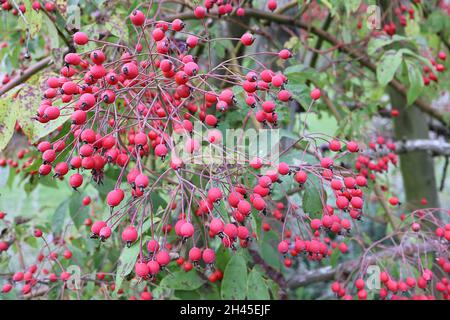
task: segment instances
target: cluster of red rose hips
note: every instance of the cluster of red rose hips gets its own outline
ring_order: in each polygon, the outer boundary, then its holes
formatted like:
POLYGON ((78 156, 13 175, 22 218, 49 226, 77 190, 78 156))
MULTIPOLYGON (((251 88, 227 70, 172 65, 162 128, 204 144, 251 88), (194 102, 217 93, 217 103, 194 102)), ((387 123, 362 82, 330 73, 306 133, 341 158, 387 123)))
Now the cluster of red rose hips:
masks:
POLYGON ((445 61, 447 57, 445 52, 441 51, 437 54, 437 59, 433 58, 430 58, 429 61, 432 66, 432 68, 431 68, 427 65, 423 65, 423 73, 422 77, 424 85, 426 86, 430 85, 430 81, 437 82, 438 82, 438 79, 437 74, 445 71, 445 66, 441 63, 439 63, 435 60, 438 60, 445 61))
MULTIPOLYGON (((26 11, 26 6, 21 2, 18 3, 18 8, 15 6, 13 1, 9 0, 1 0, 1 6, 2 10, 9 11, 11 11, 13 15, 19 15, 19 9, 21 13, 25 13, 26 11)), ((55 2, 51 1, 45 1, 44 7, 42 7, 41 2, 36 0, 35 0, 33 1, 32 2, 32 9, 36 10, 40 10, 44 9, 49 12, 53 12, 56 10, 56 6, 55 2)), ((27 0, 30 1, 32 0, 27 0)))
MULTIPOLYGON (((415 300, 435 300, 437 296, 431 295, 426 295, 423 290, 427 289, 432 281, 433 277, 433 272, 425 268, 421 275, 417 278, 408 276, 404 279, 395 280, 387 271, 381 271, 379 278, 382 287, 376 290, 376 293, 380 299, 399 300, 406 300, 410 299, 415 300)), ((435 281, 435 289, 442 294, 444 299, 449 300, 450 298, 450 283, 448 277, 443 277, 439 280, 435 281)), ((336 281, 331 286, 331 290, 339 297, 345 300, 350 300, 354 298, 347 289, 346 291, 345 285, 336 281)), ((361 277, 355 280, 354 286, 357 290, 357 298, 360 300, 366 300, 368 296, 368 292, 365 288, 367 284, 361 277)), ((439 258, 438 261, 441 266, 445 269, 445 265, 448 265, 446 270, 447 274, 450 270, 450 264, 443 258, 439 258)))
MULTIPOLYGON (((8 276, 8 281, 2 285, 0 292, 6 294, 15 288, 24 295, 29 295, 37 292, 40 285, 45 284, 47 285, 60 283, 62 286, 67 287, 72 275, 64 266, 70 264, 75 267, 76 260, 72 262, 73 254, 67 245, 65 240, 56 235, 50 243, 44 236, 40 229, 34 229, 33 236, 37 238, 41 238, 45 240, 45 245, 37 256, 36 261, 27 267, 8 276)), ((80 282, 75 285, 79 286, 88 281, 92 281, 100 288, 106 288, 111 294, 116 290, 115 285, 110 275, 100 271, 95 274, 80 274, 80 282)), ((0 254, 8 249, 10 245, 10 241, 0 241, 0 254)), ((222 277, 221 272, 218 270, 211 275, 209 280, 214 282, 222 277)), ((146 287, 140 296, 143 300, 153 298, 146 287)), ((3 220, 9 226, 12 222, 5 219, 6 213, 0 211, 0 220, 3 220)), ((83 199, 83 205, 89 205, 91 200, 89 196, 83 199)), ((120 288, 116 291, 118 297, 122 297, 124 290, 120 288)), ((135 299, 131 291, 128 299, 135 299)), ((83 289, 78 286, 78 290, 83 289)))
MULTIPOLYGON (((406 27, 407 25, 407 18, 409 17, 410 20, 414 20, 415 16, 415 11, 412 5, 409 8, 404 4, 399 5, 401 6, 394 8, 394 12, 399 22, 402 27, 406 27)), ((389 22, 391 23, 386 23, 383 27, 383 31, 390 36, 392 36, 396 34, 396 26, 394 22, 389 22)))
POLYGON ((389 170, 389 164, 396 166, 398 162, 398 157, 395 153, 396 147, 394 143, 386 140, 383 136, 377 136, 376 139, 370 140, 368 146, 370 151, 360 154, 357 158, 355 164, 355 168, 359 173, 362 176, 373 181, 377 180, 376 179, 376 174, 386 172, 389 170))
MULTIPOLYGON (((70 278, 70 273, 64 270, 59 259, 60 253, 66 261, 72 259, 72 253, 58 236, 53 241, 56 249, 51 251, 49 243, 45 249, 49 251, 48 255, 43 254, 44 250, 37 256, 37 262, 29 266, 26 270, 18 271, 11 275, 11 281, 4 284, 1 290, 2 293, 8 293, 15 286, 20 286, 21 293, 25 295, 30 293, 33 287, 34 287, 41 281, 53 283, 59 280, 66 281, 70 278), (59 276, 48 269, 47 267, 55 264, 57 264, 61 271, 59 276)), ((11 241, 0 241, 0 253, 9 249, 11 241)), ((14 222, 5 219, 6 213, 0 211, 0 219, 8 226, 14 222)), ((40 239, 43 235, 43 232, 39 229, 34 229, 33 236, 40 239)), ((17 235, 9 235, 12 240, 17 235)), ((12 228, 8 228, 8 230, 12 230, 12 228)))
POLYGON ((25 148, 20 150, 19 150, 16 155, 17 159, 11 158, 13 157, 5 158, 0 158, 0 167, 4 167, 8 166, 12 168, 18 173, 20 172, 21 168, 24 169, 31 165, 33 161, 33 158, 31 157, 27 159, 26 160, 22 165, 20 169, 19 166, 19 161, 23 159, 30 152, 29 148, 25 148))
MULTIPOLYGON (((106 241, 112 235, 112 225, 122 221, 130 205, 120 207, 127 194, 120 182, 125 175, 133 199, 149 197, 154 179, 145 165, 146 159, 153 154, 162 159, 169 157, 174 145, 170 132, 186 132, 194 136, 186 144, 186 152, 195 155, 203 141, 195 140, 193 120, 201 120, 210 132, 207 143, 214 143, 219 136, 215 130, 220 114, 239 107, 233 91, 228 88, 217 91, 206 80, 220 77, 212 71, 226 66, 222 63, 204 74, 194 58, 187 51, 208 40, 184 32, 185 24, 179 19, 169 22, 148 20, 142 11, 134 10, 130 16, 131 23, 142 30, 133 50, 112 43, 104 44, 102 48, 81 54, 69 52, 64 58, 65 65, 60 70, 61 76, 48 78, 43 100, 37 112, 37 120, 43 123, 57 119, 62 115, 70 115, 72 122, 70 132, 56 142, 42 141, 36 146, 42 154, 42 164, 38 170, 40 175, 53 174, 61 178, 75 170, 69 177, 69 185, 75 189, 81 187, 85 180, 83 172, 91 171, 92 180, 101 183, 105 167, 118 166, 121 170, 115 189, 108 193, 106 201, 111 208, 111 217, 106 221, 95 221, 91 227, 92 237, 106 241), (120 58, 107 60, 110 53, 122 51, 120 58), (59 158, 67 149, 72 150, 67 158, 59 158), (186 40, 186 46, 180 46, 180 36, 186 40), (62 106, 55 104, 60 99, 62 106)), ((203 219, 211 239, 219 238, 225 248, 236 249, 236 243, 245 248, 255 235, 245 223, 252 212, 266 214, 269 209, 275 218, 281 220, 281 207, 272 210, 270 194, 282 177, 292 175, 295 182, 302 186, 307 185, 308 174, 316 174, 329 182, 336 197, 336 207, 356 219, 360 216, 363 204, 361 187, 367 183, 363 176, 341 178, 338 172, 333 172, 333 158, 321 157, 319 165, 292 166, 281 162, 277 169, 268 170, 257 178, 255 184, 249 187, 235 182, 216 181, 217 186, 199 192, 200 199, 195 199, 195 214, 203 219), (231 212, 230 217, 215 216, 216 204, 226 199, 231 212)), ((245 103, 251 108, 244 112, 253 112, 257 121, 275 126, 278 118, 276 108, 291 99, 291 93, 283 87, 288 79, 281 73, 263 67, 262 70, 251 70, 244 75, 232 74, 233 83, 242 87, 246 94, 245 103)), ((338 234, 350 228, 350 221, 333 213, 333 207, 329 206, 322 219, 313 219, 308 227, 315 234, 309 240, 297 236, 291 251, 292 255, 308 251, 310 260, 318 260, 328 255, 331 247, 338 244, 320 238, 320 229, 338 234)), ((171 261, 170 249, 159 247, 172 228, 172 224, 165 223, 163 239, 154 234, 147 244, 148 256, 139 258, 135 267, 136 274, 143 278, 154 277, 171 261)), ((189 250, 189 260, 178 259, 184 270, 188 271, 202 260, 207 267, 215 261, 215 252, 205 244, 204 250, 193 245, 189 250)), ((181 212, 173 224, 176 235, 185 243, 194 237, 197 231, 190 214, 181 212)), ((122 231, 122 239, 129 247, 139 239, 136 215, 122 231)), ((169 166, 184 187, 181 175, 188 165, 172 154, 169 166)), ((73 42, 80 47, 94 40, 82 32, 73 34, 73 42)), ((267 166, 262 158, 249 159, 249 166, 257 171, 267 166)), ((244 46, 251 46, 255 37, 247 32, 239 39, 244 46)), ((333 139, 330 143, 330 151, 341 152, 341 142, 333 139)), ((286 254, 291 244, 284 239, 279 246, 280 253, 286 254)), ((356 142, 351 141, 346 144, 346 151, 357 152, 359 148, 356 142)), ((284 60, 292 57, 288 49, 273 54, 284 60)), ((320 89, 311 90, 311 101, 320 99, 320 89)), ((195 13, 198 19, 204 18, 202 9, 196 8, 195 13)), ((342 243, 338 246, 343 253, 347 251, 346 244, 342 243)), ((270 230, 270 225, 264 221, 263 230, 270 230)), ((216 270, 212 274, 221 279, 216 270)))
POLYGON ((240 6, 240 1, 233 0, 229 1, 219 0, 206 0, 203 2, 203 6, 197 6, 194 10, 194 14, 197 19, 203 19, 209 11, 213 10, 213 9, 217 8, 217 13, 221 16, 231 14, 234 10, 238 16, 245 16, 245 9, 240 6))
POLYGON ((405 4, 401 4, 400 6, 394 9, 394 12, 399 20, 400 25, 404 27, 408 26, 407 25, 407 18, 409 17, 410 20, 414 20, 415 16, 415 11, 412 5, 408 8, 405 4))

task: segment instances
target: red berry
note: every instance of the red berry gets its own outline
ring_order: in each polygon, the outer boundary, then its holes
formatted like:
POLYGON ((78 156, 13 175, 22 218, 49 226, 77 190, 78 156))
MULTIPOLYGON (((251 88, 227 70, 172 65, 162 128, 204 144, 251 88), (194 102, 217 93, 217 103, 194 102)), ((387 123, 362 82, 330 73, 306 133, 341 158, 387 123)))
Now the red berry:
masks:
POLYGON ((8 283, 7 283, 3 285, 2 290, 1 292, 4 293, 9 293, 7 292, 11 291, 12 287, 12 285, 8 283))
POLYGON ((243 45, 248 46, 252 45, 252 44, 254 41, 255 40, 252 34, 249 33, 245 33, 245 34, 241 36, 241 41, 243 45))
POLYGON ((317 100, 321 97, 321 93, 320 89, 316 88, 312 90, 310 95, 313 100, 317 100))
POLYGON ((156 261, 158 262, 160 266, 166 266, 170 261, 170 256, 168 252, 164 250, 159 251, 156 256, 156 261))
POLYGON ((341 150, 341 145, 339 141, 335 140, 331 140, 329 143, 329 147, 331 151, 337 152, 341 150))
POLYGON ((215 218, 213 218, 210 223, 209 228, 213 235, 215 235, 223 231, 224 227, 224 224, 221 219, 215 218))
POLYGON ((41 237, 42 237, 43 234, 41 230, 39 229, 35 229, 34 232, 34 236, 38 238, 41 237))
POLYGON ((172 29, 175 31, 181 31, 184 27, 185 25, 183 21, 179 19, 175 19, 172 23, 172 29))
POLYGON ((107 196, 107 203, 110 207, 114 207, 119 205, 124 198, 124 194, 123 190, 119 189, 115 189, 115 190, 110 191, 107 196))
POLYGON ((145 15, 139 10, 135 10, 131 13, 130 18, 130 19, 134 25, 139 26, 143 25, 145 21, 145 15))
POLYGON ((89 39, 88 37, 85 33, 81 32, 76 32, 73 36, 73 41, 74 39, 75 44, 80 45, 84 45, 88 43, 89 39))
POLYGON ((269 0, 267 4, 268 9, 271 11, 272 11, 276 10, 277 6, 277 1, 275 0, 269 0))
POLYGON ((206 9, 204 7, 200 6, 199 6, 194 9, 194 14, 197 19, 201 19, 205 17, 206 15, 206 9))
POLYGON ((360 290, 364 289, 365 283, 363 279, 360 278, 356 280, 355 284, 356 288, 360 290))
POLYGON ((99 234, 100 238, 103 240, 108 239, 110 236, 112 231, 110 227, 106 226, 102 228, 101 227, 99 234))
POLYGON ((214 262, 215 260, 215 253, 212 249, 208 248, 204 250, 202 256, 203 261, 207 264, 210 264, 214 262))
POLYGON ((307 173, 304 171, 301 170, 297 172, 294 177, 297 183, 302 184, 304 184, 307 180, 307 173))
POLYGON ((133 226, 129 226, 123 230, 122 235, 122 240, 128 244, 129 245, 135 241, 137 240, 138 234, 136 228, 133 226))
POLYGON ((183 237, 187 238, 192 237, 192 236, 194 233, 194 228, 192 224, 188 222, 186 222, 181 226, 180 231, 180 233, 183 237))
POLYGON ((202 256, 202 252, 201 249, 197 248, 198 247, 194 247, 190 249, 189 254, 189 259, 192 261, 196 262, 200 260, 202 256))
POLYGON ((74 173, 69 179, 69 183, 71 187, 75 189, 81 186, 83 182, 83 176, 81 174, 77 173, 74 173))
POLYGON ((287 253, 289 249, 289 245, 287 241, 281 241, 278 245, 278 250, 282 255, 283 253, 283 255, 287 253))
POLYGON ((283 59, 284 60, 288 59, 292 57, 292 53, 288 50, 286 49, 281 50, 278 54, 279 58, 283 59))

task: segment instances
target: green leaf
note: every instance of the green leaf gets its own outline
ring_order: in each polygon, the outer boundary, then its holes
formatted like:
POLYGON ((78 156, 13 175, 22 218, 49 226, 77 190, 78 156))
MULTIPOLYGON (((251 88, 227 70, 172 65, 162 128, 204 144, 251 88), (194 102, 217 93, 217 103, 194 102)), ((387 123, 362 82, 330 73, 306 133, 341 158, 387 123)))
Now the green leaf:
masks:
POLYGON ((361 2, 361 0, 346 0, 344 3, 346 11, 347 11, 347 16, 350 16, 350 14, 355 12, 359 7, 361 2))
POLYGON ((30 177, 23 186, 24 190, 27 194, 28 197, 34 190, 35 190, 38 185, 38 177, 35 176, 37 175, 34 175, 30 177))
MULTIPOLYGON (((12 108, 24 133, 33 143, 53 132, 67 120, 70 116, 69 114, 61 115, 56 119, 43 124, 34 119, 41 100, 41 92, 39 84, 43 83, 42 78, 49 75, 45 73, 40 76, 36 75, 31 78, 18 89, 16 97, 12 101, 12 108)), ((57 106, 56 102, 53 106, 57 106)))
POLYGON ((270 296, 268 288, 264 278, 263 277, 260 272, 253 268, 248 277, 247 290, 247 298, 250 300, 269 300, 270 296))
POLYGON ((63 228, 67 213, 69 210, 69 203, 70 199, 67 199, 60 204, 55 211, 52 218, 52 222, 53 230, 56 234, 61 233, 63 228))
POLYGON ((306 109, 307 109, 309 105, 310 105, 312 100, 310 96, 310 90, 306 84, 299 82, 300 83, 295 83, 290 81, 287 85, 285 85, 286 90, 288 90, 292 93, 292 97, 306 109))
POLYGON ((121 287, 123 280, 127 275, 131 273, 135 264, 137 256, 138 256, 140 247, 138 242, 137 242, 129 248, 128 247, 124 247, 119 258, 118 265, 116 273, 115 286, 115 292, 121 287))
POLYGON ((154 212, 157 212, 159 208, 165 208, 167 205, 167 201, 160 196, 159 193, 156 192, 152 192, 151 194, 151 198, 154 212))
POLYGON ((38 170, 39 168, 42 164, 42 158, 37 158, 39 159, 34 159, 31 165, 27 167, 27 168, 22 171, 24 172, 30 172, 38 170))
POLYGON ((281 263, 279 259, 279 255, 277 251, 272 244, 269 243, 265 241, 260 245, 261 257, 272 267, 278 270, 282 269, 281 268, 281 263))
MULTIPOLYGON (((157 223, 161 220, 161 218, 153 216, 153 219, 151 219, 151 217, 146 218, 142 225, 142 234, 144 234, 148 231, 149 231, 151 226, 157 223)), ((139 228, 139 235, 141 235, 140 230, 139 228)))
POLYGON ((83 205, 82 203, 83 195, 76 191, 70 199, 69 206, 69 213, 71 218, 75 225, 78 229, 83 226, 84 221, 88 216, 88 207, 83 205))
POLYGON ((11 111, 11 106, 10 101, 6 98, 2 98, 0 101, 0 152, 4 149, 12 137, 13 136, 16 120, 16 114, 11 111))
POLYGON ((241 255, 237 254, 230 259, 225 269, 221 287, 221 298, 224 299, 241 300, 245 299, 246 295, 247 283, 247 268, 245 260, 241 255))
POLYGON ((423 90, 424 86, 420 69, 416 66, 418 65, 412 61, 408 60, 405 60, 405 62, 408 73, 409 86, 407 94, 407 101, 408 105, 410 105, 419 97, 423 90))
POLYGON ((127 40, 128 42, 128 34, 127 29, 126 20, 125 20, 118 16, 112 16, 109 21, 105 24, 105 28, 113 35, 121 39, 126 42, 127 40))
POLYGON ((51 49, 58 48, 59 46, 59 36, 56 28, 53 22, 46 16, 45 17, 45 22, 50 42, 50 47, 51 49))
POLYGON ((390 51, 385 52, 377 66, 377 79, 379 83, 383 86, 387 85, 394 77, 396 72, 402 61, 402 51, 388 50, 390 51))
POLYGON ((217 58, 221 59, 225 58, 226 50, 233 50, 233 45, 231 41, 229 40, 225 40, 221 41, 215 41, 213 46, 215 51, 215 53, 217 56, 217 58))
POLYGON ((375 54, 377 50, 392 43, 400 41, 408 41, 410 40, 406 37, 398 35, 394 35, 393 37, 384 36, 375 38, 371 38, 371 39, 368 44, 367 49, 368 54, 371 55, 375 54))
POLYGON ((442 30, 448 30, 448 15, 441 10, 434 10, 429 16, 424 26, 428 29, 430 33, 437 33, 441 31, 442 30))
POLYGON ((323 211, 323 203, 326 203, 326 198, 322 203, 322 196, 325 197, 325 193, 323 191, 323 187, 319 179, 315 176, 309 174, 302 199, 302 203, 303 211, 311 217, 317 217, 321 215, 323 211))
POLYGON ((375 54, 378 49, 382 48, 382 47, 392 43, 393 41, 393 39, 392 38, 384 37, 382 38, 371 38, 367 46, 367 51, 369 55, 371 55, 375 54))
POLYGON ((228 263, 231 258, 230 250, 227 248, 225 248, 221 245, 216 251, 216 259, 215 263, 216 267, 220 269, 221 270, 225 270, 226 267, 228 263))
POLYGON ((401 52, 403 56, 407 56, 405 55, 411 56, 415 58, 427 66, 432 70, 434 70, 434 66, 431 64, 430 60, 411 50, 407 48, 403 48, 398 51, 401 52))
POLYGON ((330 264, 333 268, 336 267, 338 260, 338 259, 340 255, 340 251, 338 249, 334 249, 330 257, 330 264))
POLYGON ((195 290, 201 287, 206 281, 199 276, 195 270, 191 270, 190 272, 186 272, 181 270, 168 275, 161 280, 160 285, 167 288, 175 290, 179 290, 190 291, 195 290))
POLYGON ((280 298, 280 289, 278 284, 274 281, 270 279, 269 279, 266 281, 271 294, 273 299, 275 300, 279 300, 280 298))
POLYGON ((406 27, 405 28, 405 33, 407 36, 414 37, 420 35, 420 27, 418 23, 417 23, 415 19, 410 19, 408 22, 406 27))
POLYGON ((276 245, 279 241, 279 237, 274 231, 264 232, 261 238, 260 251, 261 257, 272 267, 277 270, 281 270, 282 265, 280 259, 279 253, 276 248, 276 245))
POLYGON ((323 112, 319 114, 313 113, 308 114, 306 118, 307 124, 307 128, 308 132, 313 133, 319 133, 324 134, 330 136, 335 136, 336 132, 338 129, 338 123, 335 117, 330 114, 323 112))
POLYGON ((201 300, 201 296, 199 292, 197 291, 192 291, 178 290, 174 292, 174 297, 179 299, 182 300, 201 300))
POLYGON ((38 86, 35 86, 28 83, 24 83, 18 90, 16 97, 12 100, 14 113, 16 113, 17 119, 21 127, 23 132, 27 137, 31 139, 34 134, 34 122, 36 122, 35 118, 41 97, 40 91, 38 86))
POLYGON ((288 77, 289 81, 288 83, 296 85, 299 84, 303 84, 308 80, 313 80, 311 79, 317 80, 317 71, 309 67, 302 64, 298 64, 298 65, 289 66, 284 70, 284 74, 288 77))

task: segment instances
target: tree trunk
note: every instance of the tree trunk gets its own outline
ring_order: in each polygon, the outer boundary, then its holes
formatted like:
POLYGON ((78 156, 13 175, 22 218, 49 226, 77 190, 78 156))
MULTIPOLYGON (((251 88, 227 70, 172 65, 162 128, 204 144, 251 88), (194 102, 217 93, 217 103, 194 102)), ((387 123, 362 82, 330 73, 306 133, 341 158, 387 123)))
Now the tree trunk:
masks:
MULTIPOLYGON (((435 174, 433 157, 427 151, 414 151, 400 155, 400 165, 406 197, 406 204, 408 209, 414 209, 426 207, 439 207, 439 202, 435 174), (421 202, 422 197, 427 200, 427 204, 422 206, 421 202)), ((392 105, 400 111, 399 116, 395 118, 394 123, 395 137, 397 141, 404 140, 429 139, 429 134, 427 120, 427 116, 415 106, 408 107, 404 97, 394 90, 390 89, 389 94, 392 105)))
MULTIPOLYGON (((437 190, 433 157, 425 151, 414 151, 400 155, 400 165, 403 181, 404 190, 406 197, 406 205, 407 209, 412 210, 425 207, 439 207, 438 191, 437 190), (428 201, 426 205, 421 204, 422 197, 428 201)), ((399 117, 394 118, 394 128, 396 140, 404 140, 429 139, 428 116, 415 106, 407 106, 407 99, 389 86, 388 91, 390 97, 391 105, 400 111, 399 117)), ((392 10, 390 15, 386 15, 386 20, 390 16, 394 16, 394 6, 390 1, 382 0, 381 5, 383 11, 392 10)), ((404 35, 404 29, 396 20, 397 34, 404 35)))

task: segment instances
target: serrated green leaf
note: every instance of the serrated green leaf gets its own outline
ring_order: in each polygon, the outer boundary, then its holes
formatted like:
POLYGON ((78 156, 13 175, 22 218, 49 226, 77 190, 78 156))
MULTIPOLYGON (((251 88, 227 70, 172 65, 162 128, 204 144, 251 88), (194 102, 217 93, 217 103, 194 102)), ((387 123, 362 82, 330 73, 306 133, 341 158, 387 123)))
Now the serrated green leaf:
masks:
POLYGON ((337 249, 334 249, 330 257, 330 264, 333 268, 336 267, 340 253, 341 252, 337 249))
POLYGON ((247 291, 247 268, 245 260, 241 255, 237 254, 230 259, 225 269, 221 287, 221 299, 241 300, 245 299, 247 291))
POLYGON ((11 107, 10 100, 6 98, 2 98, 0 101, 0 152, 4 149, 12 137, 13 136, 16 120, 16 114, 13 112, 11 112, 11 107))
POLYGON ((423 90, 424 86, 420 69, 418 67, 415 63, 409 60, 405 61, 408 74, 409 86, 407 94, 407 101, 408 105, 412 105, 415 100, 419 97, 423 90))
POLYGON ((61 233, 61 232, 63 228, 67 213, 68 213, 69 209, 69 203, 70 199, 67 199, 60 204, 55 211, 52 218, 52 222, 53 230, 56 234, 61 233))
POLYGON ((248 277, 247 290, 247 299, 252 300, 269 300, 270 298, 269 290, 264 278, 263 278, 262 274, 255 269, 254 270, 253 268, 248 277))
POLYGON ((394 77, 396 72, 402 61, 402 51, 388 50, 390 51, 385 52, 378 64, 376 72, 377 74, 377 79, 380 85, 384 86, 388 84, 394 77))
MULTIPOLYGON (((42 74, 31 77, 28 81, 17 89, 17 95, 11 101, 11 107, 24 133, 33 143, 53 132, 66 121, 70 117, 68 114, 64 115, 60 115, 57 119, 44 123, 40 123, 35 119, 37 110, 41 100, 41 93, 40 84, 44 82, 41 80, 49 74, 43 72, 42 74)), ((57 107, 57 102, 53 104, 57 107)))
POLYGON ((59 36, 56 28, 53 22, 46 16, 45 17, 45 23, 47 31, 50 41, 50 47, 51 49, 58 48, 59 46, 59 36))
POLYGON ((179 290, 190 291, 195 290, 201 287, 206 281, 200 277, 194 269, 188 272, 181 270, 168 275, 161 280, 160 286, 175 290, 179 290))
POLYGON ((374 38, 371 38, 371 39, 368 44, 367 49, 368 54, 371 55, 375 54, 377 50, 392 43, 400 41, 409 41, 410 39, 406 37, 399 35, 395 35, 391 37, 386 36, 382 36, 374 38))
POLYGON ((359 8, 361 1, 362 0, 346 0, 344 3, 347 12, 347 16, 351 16, 349 15, 354 12, 359 8))
POLYGON ((77 228, 79 228, 83 225, 84 221, 88 216, 88 207, 83 205, 82 204, 83 194, 82 194, 78 192, 74 192, 74 193, 70 199, 69 206, 69 214, 74 224, 77 228))
POLYGON ((323 187, 320 181, 317 177, 313 175, 309 175, 306 184, 302 199, 302 203, 303 211, 311 217, 315 218, 320 216, 323 211, 323 203, 326 203, 326 198, 322 203, 322 196, 324 197, 327 195, 323 191, 323 187))
POLYGON ((419 35, 420 33, 420 27, 418 23, 417 23, 415 19, 410 19, 407 24, 405 28, 405 34, 410 37, 414 37, 419 35))
POLYGON ((280 256, 274 244, 279 242, 278 237, 273 231, 264 233, 262 241, 260 245, 260 253, 262 258, 272 267, 277 270, 281 270, 281 265, 280 256))
POLYGON ((125 277, 132 272, 136 261, 136 259, 139 253, 140 247, 138 241, 129 248, 125 246, 119 258, 118 265, 116 272, 115 287, 115 291, 121 288, 122 283, 125 277))

